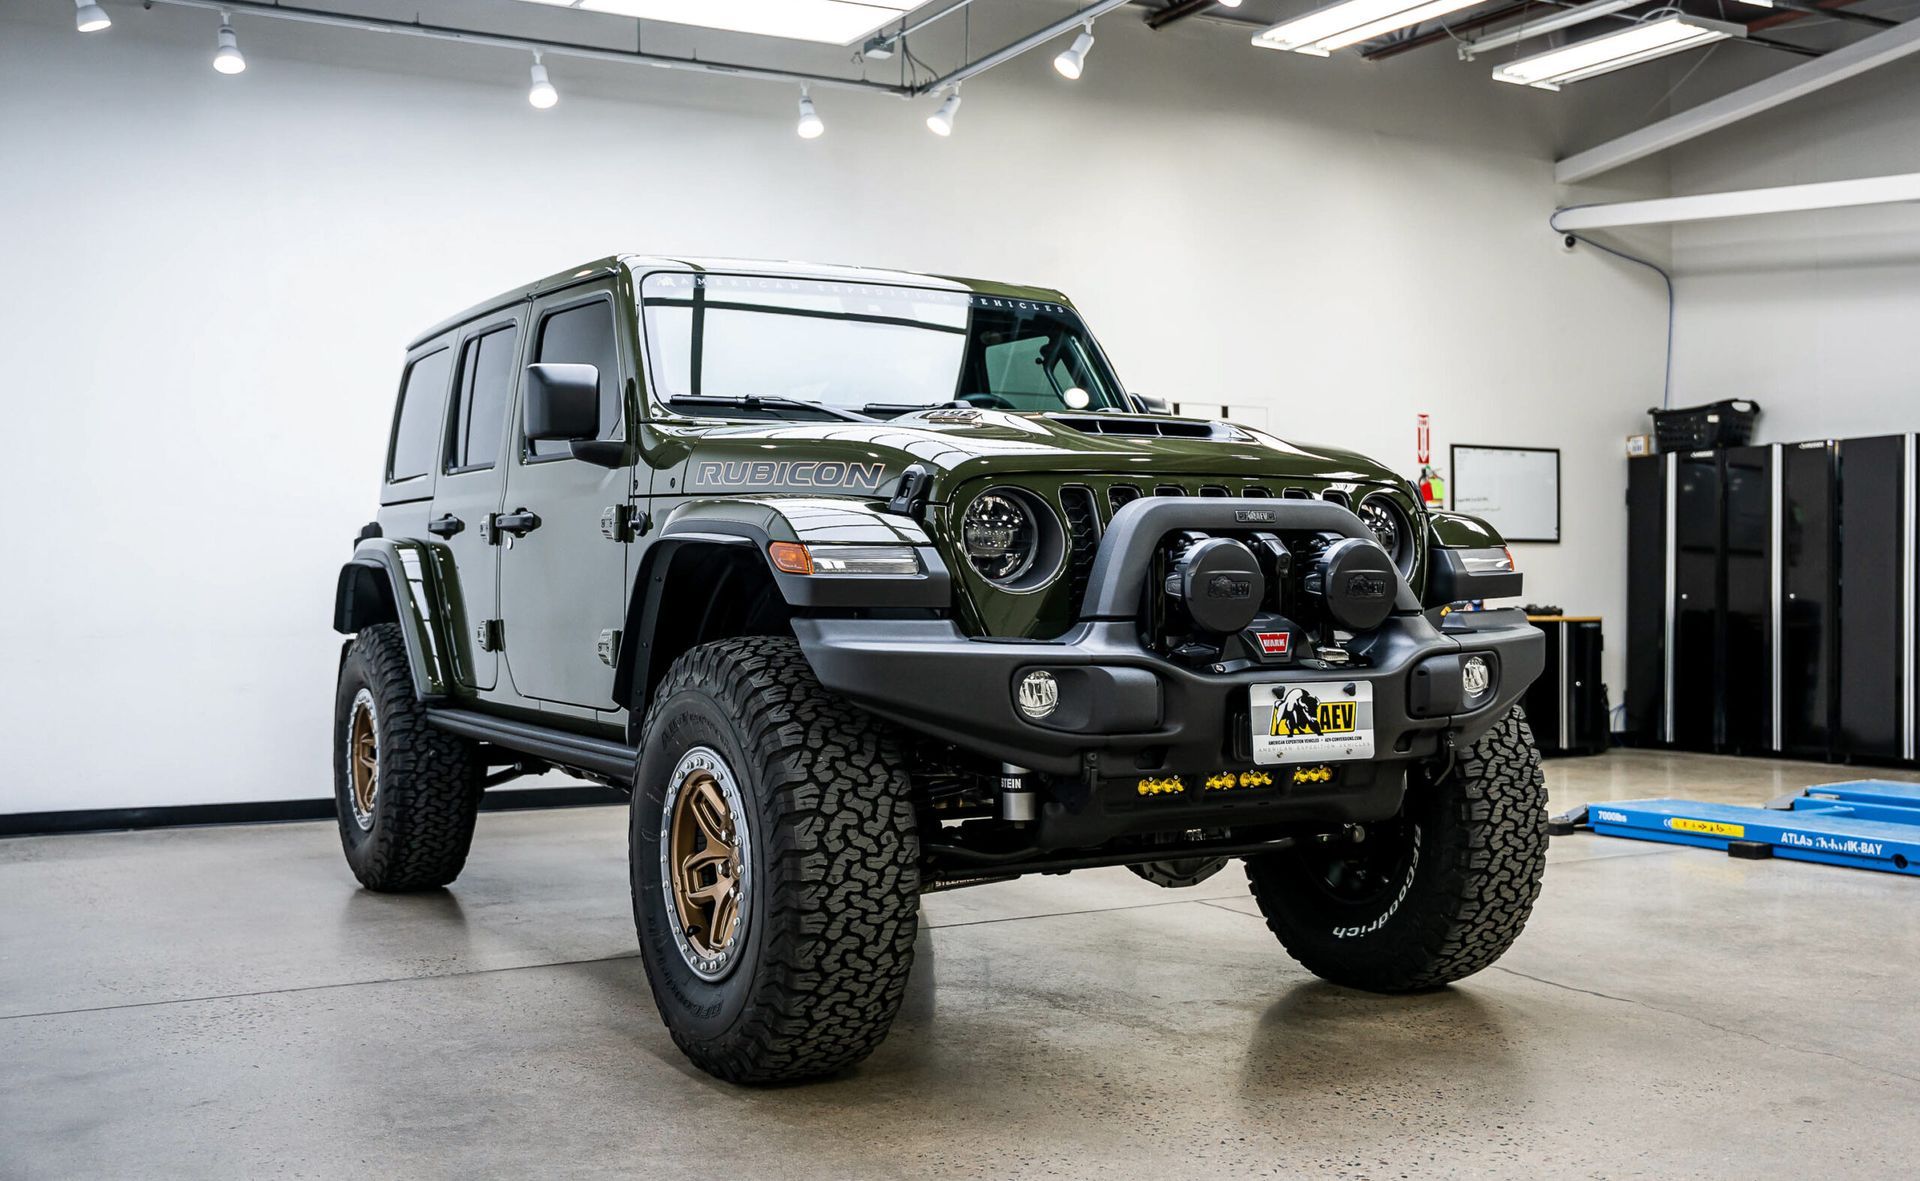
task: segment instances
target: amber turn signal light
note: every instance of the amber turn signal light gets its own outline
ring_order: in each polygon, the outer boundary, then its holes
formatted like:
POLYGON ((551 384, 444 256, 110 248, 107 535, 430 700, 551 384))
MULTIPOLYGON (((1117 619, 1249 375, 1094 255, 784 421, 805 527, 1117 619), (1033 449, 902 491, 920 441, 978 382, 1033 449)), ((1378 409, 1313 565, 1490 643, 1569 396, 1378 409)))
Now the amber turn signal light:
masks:
POLYGON ((805 545, 797 542, 774 542, 769 545, 769 555, 775 568, 786 573, 800 575, 810 575, 815 571, 811 554, 805 545))

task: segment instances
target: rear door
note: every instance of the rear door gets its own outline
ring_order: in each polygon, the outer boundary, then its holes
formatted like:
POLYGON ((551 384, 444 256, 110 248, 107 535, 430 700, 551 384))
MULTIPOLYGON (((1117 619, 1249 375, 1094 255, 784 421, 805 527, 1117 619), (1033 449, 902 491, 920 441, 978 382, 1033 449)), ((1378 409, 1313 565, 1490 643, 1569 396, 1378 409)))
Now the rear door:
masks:
POLYGON ((456 598, 473 671, 473 689, 490 690, 497 684, 499 638, 498 547, 490 541, 490 519, 499 510, 507 449, 512 432, 507 429, 514 375, 518 368, 521 316, 519 310, 476 322, 462 331, 458 350, 454 397, 447 416, 442 462, 427 526, 451 551, 457 582, 456 598))
MULTIPOLYGON (((626 565, 630 533, 623 523, 631 507, 632 468, 609 469, 573 457, 566 442, 526 440, 516 414, 503 511, 533 525, 501 550, 501 609, 507 637, 507 663, 514 690, 525 698, 604 711, 613 710, 614 660, 625 613, 626 565)), ((627 439, 626 404, 627 376, 633 373, 631 343, 616 317, 611 287, 598 284, 546 296, 533 304, 526 363, 592 364, 599 372, 601 440, 627 439)))

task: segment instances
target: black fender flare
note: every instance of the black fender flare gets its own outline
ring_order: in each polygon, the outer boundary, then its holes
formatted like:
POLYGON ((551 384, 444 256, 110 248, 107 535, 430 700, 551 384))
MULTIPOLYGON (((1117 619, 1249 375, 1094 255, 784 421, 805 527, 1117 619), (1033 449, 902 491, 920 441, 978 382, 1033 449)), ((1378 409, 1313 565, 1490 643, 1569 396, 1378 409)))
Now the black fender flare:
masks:
POLYGON ((452 588, 455 575, 450 552, 442 545, 406 539, 368 538, 360 540, 351 559, 342 566, 337 583, 333 625, 336 631, 349 636, 375 623, 396 622, 403 635, 416 696, 424 702, 450 697, 462 683, 469 683, 465 627, 452 588))
POLYGON ((756 567, 766 571, 788 608, 796 613, 877 608, 944 611, 951 606, 951 576, 936 547, 918 520, 886 512, 884 504, 848 499, 770 496, 766 497, 709 498, 686 502, 668 514, 643 554, 631 591, 615 673, 614 702, 633 707, 636 722, 644 704, 635 687, 653 684, 662 604, 675 580, 719 549, 752 556, 756 567), (920 558, 921 573, 912 575, 797 575, 775 568, 767 550, 775 542, 911 546, 920 558))
POLYGON ((1432 609, 1457 600, 1519 597, 1522 593, 1523 576, 1515 567, 1500 568, 1500 562, 1511 559, 1511 552, 1501 534, 1487 522, 1471 515, 1441 510, 1428 510, 1429 541, 1424 605, 1432 609))

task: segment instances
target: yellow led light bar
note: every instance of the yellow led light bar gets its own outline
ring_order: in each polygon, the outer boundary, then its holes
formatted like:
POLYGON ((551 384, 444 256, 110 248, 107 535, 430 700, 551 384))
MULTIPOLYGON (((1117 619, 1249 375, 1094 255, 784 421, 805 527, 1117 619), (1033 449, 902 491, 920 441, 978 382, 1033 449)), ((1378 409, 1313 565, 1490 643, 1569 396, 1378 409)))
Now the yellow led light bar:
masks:
POLYGON ((1140 779, 1137 786, 1138 794, 1145 796, 1182 793, 1186 788, 1183 779, 1177 775, 1170 777, 1148 777, 1140 779))

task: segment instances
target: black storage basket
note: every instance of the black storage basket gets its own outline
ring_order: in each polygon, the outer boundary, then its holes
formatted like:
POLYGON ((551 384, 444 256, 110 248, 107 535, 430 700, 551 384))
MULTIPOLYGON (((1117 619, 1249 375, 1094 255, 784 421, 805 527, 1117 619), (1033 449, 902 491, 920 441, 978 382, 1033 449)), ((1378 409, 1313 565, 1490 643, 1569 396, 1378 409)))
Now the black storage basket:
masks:
POLYGON ((1741 399, 1730 399, 1702 406, 1669 410, 1650 409, 1649 414, 1653 417, 1658 450, 1662 452, 1685 451, 1741 446, 1751 442, 1760 408, 1757 402, 1741 399))

